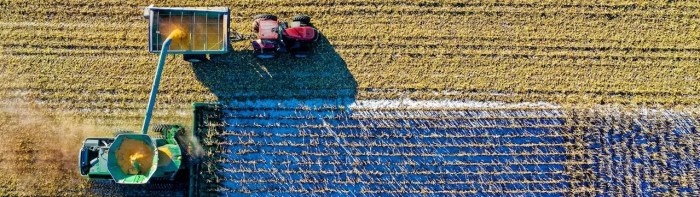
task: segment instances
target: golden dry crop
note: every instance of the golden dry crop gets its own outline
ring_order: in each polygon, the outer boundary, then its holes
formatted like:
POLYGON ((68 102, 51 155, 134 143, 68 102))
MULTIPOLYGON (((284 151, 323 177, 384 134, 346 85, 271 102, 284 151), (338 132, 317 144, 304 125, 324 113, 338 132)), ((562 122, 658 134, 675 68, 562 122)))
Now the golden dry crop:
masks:
MULTIPOLYGON (((84 194, 85 182, 74 173, 77 148, 84 137, 109 134, 112 129, 137 129, 143 117, 158 55, 147 53, 147 21, 141 17, 143 7, 148 5, 185 7, 224 6, 231 8, 231 31, 250 35, 252 16, 263 13, 274 14, 286 20, 297 14, 308 14, 324 36, 313 59, 301 60, 283 57, 273 60, 257 60, 252 57, 250 42, 232 42, 233 52, 206 63, 192 65, 181 60, 181 56, 170 56, 166 64, 154 114, 154 122, 191 125, 192 102, 243 100, 261 98, 342 99, 359 100, 382 99, 458 100, 521 102, 546 102, 563 105, 569 111, 555 116, 536 114, 507 119, 567 118, 568 133, 563 134, 579 144, 569 144, 567 155, 577 160, 567 164, 570 170, 563 172, 582 180, 602 180, 610 177, 593 177, 576 162, 588 162, 592 157, 617 153, 642 154, 623 159, 650 158, 661 163, 663 155, 653 155, 634 142, 602 142, 617 149, 587 149, 586 139, 625 136, 624 127, 635 127, 635 123, 618 119, 605 110, 594 108, 599 104, 623 105, 619 110, 648 106, 689 110, 689 117, 697 123, 700 100, 700 19, 700 2, 623 0, 595 1, 578 0, 541 2, 534 0, 496 1, 434 0, 404 1, 393 0, 293 1, 213 1, 177 0, 165 2, 100 0, 29 0, 0 2, 0 84, 0 100, 6 110, 0 111, 0 173, 9 177, 0 181, 0 195, 67 195, 84 194), (27 179, 35 170, 52 182, 67 180, 76 187, 27 179), (65 147, 46 142, 60 135, 66 135, 65 147), (27 116, 41 116, 40 120, 22 124, 27 116), (80 127, 63 120, 81 122, 80 127), (50 154, 57 151, 62 152, 61 157, 50 154), (631 152, 623 147, 635 147, 631 152), (87 134, 86 130, 101 131, 87 134)), ((628 177, 640 175, 644 170, 665 176, 650 182, 659 185, 672 181, 694 186, 694 174, 667 175, 668 169, 625 169, 628 177)), ((697 152, 697 145, 682 139, 659 139, 655 143, 673 153, 683 152, 672 144, 697 152)), ((443 121, 439 124, 423 126, 447 129, 469 129, 474 125, 450 124, 450 118, 421 115, 410 119, 443 121)), ((661 121, 646 129, 642 137, 657 140, 653 135, 667 135, 672 129, 663 127, 664 112, 652 116, 661 121)), ((388 115, 369 126, 379 128, 401 127, 393 124, 403 119, 388 115)), ((637 190, 609 183, 612 193, 623 195, 637 190)), ((595 169, 615 171, 614 157, 603 157, 609 162, 595 169)), ((638 186, 645 185, 628 178, 611 177, 615 180, 638 186)), ((591 188, 585 185, 568 192, 574 194, 591 192, 591 188)), ((632 114, 643 114, 648 112, 631 110, 626 116, 631 120, 644 119, 632 114)), ((304 125, 293 128, 302 129, 326 128, 322 125, 304 125)), ((346 125, 347 129, 362 129, 363 125, 346 125)), ((476 119, 504 119, 496 115, 476 119)), ((659 193, 673 195, 681 189, 659 193)), ((368 144, 343 144, 343 146, 364 146, 368 144)), ((437 137, 465 137, 442 134, 437 137)), ((453 194, 468 194, 473 191, 460 191, 453 194)), ((239 132, 220 135, 244 135, 239 132)), ((411 147, 409 143, 395 146, 411 147)), ((491 128, 480 124, 476 128, 491 128)), ((362 119, 362 114, 351 117, 362 119)))

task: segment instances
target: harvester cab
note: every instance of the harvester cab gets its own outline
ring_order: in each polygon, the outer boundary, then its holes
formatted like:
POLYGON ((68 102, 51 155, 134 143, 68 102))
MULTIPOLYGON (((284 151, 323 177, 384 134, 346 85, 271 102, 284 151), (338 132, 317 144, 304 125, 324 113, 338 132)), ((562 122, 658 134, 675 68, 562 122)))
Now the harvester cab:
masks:
POLYGON ((164 137, 152 137, 147 135, 165 61, 168 54, 183 54, 185 61, 196 62, 207 61, 207 54, 220 54, 227 53, 229 49, 229 9, 224 7, 212 8, 167 8, 155 7, 151 5, 144 10, 144 17, 149 19, 149 51, 153 53, 160 53, 158 64, 155 70, 154 80, 140 134, 128 132, 118 134, 113 138, 87 138, 83 143, 79 158, 79 173, 91 180, 107 180, 122 184, 144 184, 153 179, 173 180, 181 169, 185 157, 184 153, 186 142, 178 142, 178 136, 184 134, 184 129, 176 125, 157 126, 152 129, 164 137))
POLYGON ((290 52, 294 57, 301 58, 307 57, 311 54, 314 45, 320 36, 319 31, 311 25, 311 17, 304 15, 298 15, 294 17, 292 23, 283 22, 279 22, 275 15, 267 14, 261 14, 254 17, 253 30, 257 34, 257 39, 252 42, 255 56, 262 59, 271 58, 275 57, 279 53, 283 53, 290 52))

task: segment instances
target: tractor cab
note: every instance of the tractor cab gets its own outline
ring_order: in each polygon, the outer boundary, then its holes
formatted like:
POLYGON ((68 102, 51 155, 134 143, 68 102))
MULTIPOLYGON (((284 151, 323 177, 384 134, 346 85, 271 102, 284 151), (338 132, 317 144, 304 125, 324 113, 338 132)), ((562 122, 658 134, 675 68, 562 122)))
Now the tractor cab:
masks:
POLYGON ((318 31, 314 28, 310 26, 304 25, 303 26, 297 21, 292 23, 292 28, 286 28, 283 33, 285 41, 288 45, 288 51, 296 57, 300 58, 307 57, 311 54, 312 49, 312 45, 316 42, 319 36, 318 31), (300 26, 294 26, 298 24, 300 26))

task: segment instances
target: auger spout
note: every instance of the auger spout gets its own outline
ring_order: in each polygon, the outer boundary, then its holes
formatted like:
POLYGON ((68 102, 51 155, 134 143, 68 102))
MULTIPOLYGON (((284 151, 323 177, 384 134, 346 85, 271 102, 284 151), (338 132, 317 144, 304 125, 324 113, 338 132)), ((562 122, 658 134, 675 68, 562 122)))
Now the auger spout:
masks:
POLYGON ((160 52, 159 62, 157 66, 155 74, 151 92, 149 97, 149 101, 142 128, 142 134, 147 134, 148 129, 152 115, 153 106, 154 107, 161 78, 162 71, 164 66, 167 55, 168 50, 174 38, 175 39, 182 39, 186 34, 180 30, 176 29, 170 33, 168 37, 163 43, 162 48, 160 52))

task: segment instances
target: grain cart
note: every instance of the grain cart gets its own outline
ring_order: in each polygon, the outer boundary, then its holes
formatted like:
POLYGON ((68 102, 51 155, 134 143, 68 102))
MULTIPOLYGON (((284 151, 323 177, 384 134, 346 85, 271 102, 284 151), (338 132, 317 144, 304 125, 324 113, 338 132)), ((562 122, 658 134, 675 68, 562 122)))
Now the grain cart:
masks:
POLYGON ((185 154, 184 147, 186 142, 180 142, 176 136, 184 134, 183 128, 175 125, 156 126, 153 130, 160 133, 163 137, 152 137, 147 134, 165 60, 168 54, 182 54, 185 60, 192 62, 206 61, 206 54, 220 54, 228 52, 229 8, 162 8, 150 6, 145 9, 144 15, 149 21, 149 52, 160 53, 159 61, 155 72, 154 81, 140 135, 130 132, 120 132, 113 138, 88 138, 84 140, 79 156, 79 171, 81 175, 91 180, 112 180, 117 183, 124 184, 146 184, 152 179, 173 180, 178 172, 182 170, 185 154))
POLYGON ((208 60, 207 54, 223 54, 229 52, 230 34, 229 30, 230 26, 230 10, 226 7, 206 7, 188 8, 170 7, 166 8, 160 7, 154 7, 151 5, 144 10, 144 17, 149 20, 149 52, 154 53, 160 53, 163 47, 165 38, 175 30, 179 30, 184 33, 185 37, 183 39, 174 41, 170 47, 168 53, 173 54, 182 54, 185 61, 194 63, 208 60))
POLYGON ((261 14, 254 17, 252 30, 256 33, 257 39, 252 42, 255 56, 262 59, 271 58, 275 57, 275 54, 289 52, 295 57, 300 58, 308 57, 312 52, 313 46, 320 36, 318 30, 312 26, 310 17, 305 15, 298 15, 294 17, 292 23, 282 22, 278 22, 278 18, 274 15, 268 14, 261 14))

